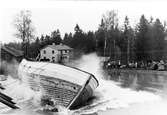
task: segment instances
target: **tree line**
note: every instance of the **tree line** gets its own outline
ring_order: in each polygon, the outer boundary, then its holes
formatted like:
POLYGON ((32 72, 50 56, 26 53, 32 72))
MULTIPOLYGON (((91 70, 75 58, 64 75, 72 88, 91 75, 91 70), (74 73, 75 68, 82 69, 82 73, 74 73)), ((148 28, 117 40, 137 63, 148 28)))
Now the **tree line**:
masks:
POLYGON ((132 27, 129 20, 128 16, 126 16, 122 25, 119 24, 118 13, 113 10, 105 13, 102 17, 101 22, 98 27, 96 31, 92 31, 84 32, 77 23, 74 29, 74 33, 67 33, 62 37, 61 37, 59 29, 52 31, 50 35, 43 35, 36 37, 33 36, 33 29, 31 17, 30 12, 22 12, 17 18, 16 16, 15 25, 17 32, 16 37, 20 38, 23 41, 20 43, 11 43, 5 44, 14 47, 17 49, 23 50, 26 56, 32 58, 36 58, 39 53, 40 49, 47 45, 54 43, 58 44, 62 43, 74 48, 75 51, 80 52, 87 54, 92 52, 96 52, 100 56, 105 56, 110 57, 111 60, 121 60, 122 63, 128 63, 131 61, 144 61, 153 60, 158 61, 167 58, 167 43, 166 38, 167 32, 166 27, 166 23, 162 23, 159 18, 153 19, 152 16, 149 20, 142 14, 139 21, 136 25, 132 27))

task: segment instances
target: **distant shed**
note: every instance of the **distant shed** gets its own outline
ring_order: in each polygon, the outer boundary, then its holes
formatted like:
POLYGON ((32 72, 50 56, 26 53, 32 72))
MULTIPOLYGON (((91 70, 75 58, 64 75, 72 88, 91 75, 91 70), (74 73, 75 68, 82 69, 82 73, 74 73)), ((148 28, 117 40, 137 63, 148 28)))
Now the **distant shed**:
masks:
POLYGON ((1 55, 1 59, 9 62, 10 61, 13 59, 15 59, 20 62, 22 60, 23 56, 23 51, 17 50, 11 47, 5 46, 1 46, 1 51, 0 49, 1 53, 0 51, 1 55))

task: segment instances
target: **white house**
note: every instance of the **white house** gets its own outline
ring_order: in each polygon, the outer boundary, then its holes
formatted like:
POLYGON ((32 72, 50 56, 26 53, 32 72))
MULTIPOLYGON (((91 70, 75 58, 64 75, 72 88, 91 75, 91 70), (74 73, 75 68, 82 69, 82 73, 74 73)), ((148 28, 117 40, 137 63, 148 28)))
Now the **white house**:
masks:
POLYGON ((73 49, 68 46, 63 44, 56 45, 53 43, 52 45, 48 45, 41 49, 40 52, 40 60, 47 60, 53 62, 57 62, 61 61, 65 62, 69 61, 70 55, 72 50, 73 49))

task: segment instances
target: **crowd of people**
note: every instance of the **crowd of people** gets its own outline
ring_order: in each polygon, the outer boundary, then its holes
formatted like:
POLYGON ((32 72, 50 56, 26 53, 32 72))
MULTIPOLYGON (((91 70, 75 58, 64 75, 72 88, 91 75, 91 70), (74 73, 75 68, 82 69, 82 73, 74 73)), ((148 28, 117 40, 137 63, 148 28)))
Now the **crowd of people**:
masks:
POLYGON ((108 61, 110 60, 104 62, 104 68, 110 69, 114 68, 123 69, 127 69, 125 68, 130 69, 134 69, 132 68, 137 69, 152 70, 158 70, 160 71, 167 70, 167 62, 163 61, 164 60, 157 61, 153 61, 151 60, 143 62, 145 61, 138 61, 140 62, 134 61, 132 61, 127 64, 121 64, 120 60, 116 61, 108 61))

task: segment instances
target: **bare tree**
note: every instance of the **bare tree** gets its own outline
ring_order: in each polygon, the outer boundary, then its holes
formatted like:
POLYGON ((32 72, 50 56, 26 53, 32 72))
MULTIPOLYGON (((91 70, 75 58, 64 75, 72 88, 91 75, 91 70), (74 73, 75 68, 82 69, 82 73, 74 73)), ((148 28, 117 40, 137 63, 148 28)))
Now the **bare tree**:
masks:
POLYGON ((117 28, 118 30, 118 15, 116 11, 112 10, 111 11, 107 11, 106 14, 104 14, 102 18, 103 19, 105 34, 105 38, 104 53, 104 57, 106 55, 105 52, 107 50, 105 50, 107 47, 107 42, 108 40, 112 42, 113 42, 113 43, 114 49, 113 47, 114 51, 114 61, 115 59, 115 55, 116 57, 115 52, 116 47, 115 44, 116 44, 115 41, 115 36, 114 38, 113 33, 117 28), (110 39, 111 40, 108 39, 109 37, 110 39))
POLYGON ((105 29, 109 30, 112 29, 119 27, 118 26, 118 13, 114 10, 110 10, 112 11, 107 11, 106 14, 103 15, 103 19, 105 26, 104 24, 105 29))
POLYGON ((28 56, 28 48, 30 41, 34 38, 33 34, 34 32, 34 28, 32 24, 31 16, 31 12, 28 10, 23 11, 25 10, 22 11, 18 14, 16 16, 14 20, 14 27, 16 28, 16 32, 15 36, 20 39, 22 40, 22 49, 24 52, 24 56, 28 56))

